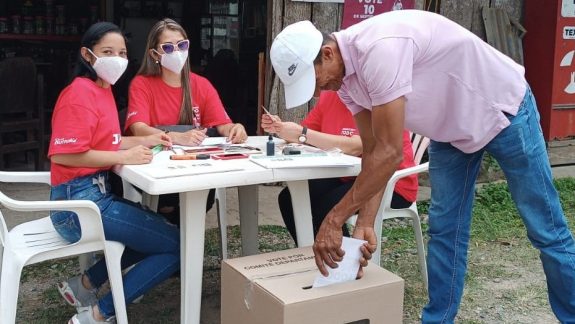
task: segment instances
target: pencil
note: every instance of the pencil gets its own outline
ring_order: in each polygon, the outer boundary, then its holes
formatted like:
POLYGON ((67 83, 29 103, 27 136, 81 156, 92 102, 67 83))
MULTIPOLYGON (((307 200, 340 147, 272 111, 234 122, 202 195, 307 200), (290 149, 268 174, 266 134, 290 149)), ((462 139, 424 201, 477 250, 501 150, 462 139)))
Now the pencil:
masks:
POLYGON ((163 149, 163 145, 161 144, 159 144, 155 146, 151 149, 154 155, 162 151, 163 149))
POLYGON ((261 106, 265 113, 271 116, 271 114, 263 105, 261 106))

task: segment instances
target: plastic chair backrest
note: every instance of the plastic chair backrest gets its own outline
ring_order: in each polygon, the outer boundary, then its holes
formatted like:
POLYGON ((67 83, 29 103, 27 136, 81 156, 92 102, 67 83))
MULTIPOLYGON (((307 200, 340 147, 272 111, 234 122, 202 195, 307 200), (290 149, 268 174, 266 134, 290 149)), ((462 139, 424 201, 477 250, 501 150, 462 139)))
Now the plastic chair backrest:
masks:
POLYGON ((430 139, 424 136, 414 133, 410 133, 410 137, 412 145, 413 152, 415 165, 419 165, 420 164, 423 157, 430 142, 430 139))
MULTIPOLYGON (((0 323, 14 323, 16 318, 16 303, 18 299, 19 279, 24 266, 48 260, 100 251, 104 251, 111 289, 113 296, 117 322, 121 324, 128 323, 125 304, 122 279, 121 257, 124 250, 124 245, 118 242, 106 241, 99 208, 93 201, 85 200, 63 200, 53 201, 49 200, 37 201, 28 200, 24 201, 11 199, 0 191, 0 204, 8 209, 23 212, 33 212, 61 210, 70 211, 77 214, 82 233, 80 240, 74 243, 70 244, 57 234, 49 217, 46 216, 35 220, 29 220, 20 224, 9 232, 2 232, 4 244, 0 249, 0 286, 0 301, 0 323)), ((27 182, 50 183, 50 172, 6 172, 0 171, 0 182, 27 182)))
POLYGON ((0 245, 3 246, 5 246, 5 241, 8 234, 7 226, 3 215, 0 209, 0 245))
MULTIPOLYGON (((50 172, 23 172, 15 173, 3 171, 0 171, 0 182, 21 182, 40 183, 44 183, 50 185, 50 172), (19 176, 15 176, 15 174, 25 175, 23 177, 19 176)), ((4 216, 0 210, 0 221, 1 225, 0 230, 0 243, 5 246, 6 239, 8 235, 8 231, 4 216)), ((1 200, 10 199, 1 192, 2 198, 1 200)))

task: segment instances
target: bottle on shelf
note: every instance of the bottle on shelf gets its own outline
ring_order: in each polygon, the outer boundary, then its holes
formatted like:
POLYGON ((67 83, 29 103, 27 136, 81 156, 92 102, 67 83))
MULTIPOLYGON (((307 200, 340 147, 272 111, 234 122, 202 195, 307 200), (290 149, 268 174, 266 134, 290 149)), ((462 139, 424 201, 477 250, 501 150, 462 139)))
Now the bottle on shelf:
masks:
POLYGON ((21 12, 23 16, 29 16, 33 14, 33 5, 31 0, 26 0, 23 4, 21 12))
POLYGON ((19 15, 12 15, 12 33, 16 34, 20 34, 21 32, 21 16, 19 15))
POLYGON ((0 17, 0 33, 8 33, 8 19, 5 17, 0 17))

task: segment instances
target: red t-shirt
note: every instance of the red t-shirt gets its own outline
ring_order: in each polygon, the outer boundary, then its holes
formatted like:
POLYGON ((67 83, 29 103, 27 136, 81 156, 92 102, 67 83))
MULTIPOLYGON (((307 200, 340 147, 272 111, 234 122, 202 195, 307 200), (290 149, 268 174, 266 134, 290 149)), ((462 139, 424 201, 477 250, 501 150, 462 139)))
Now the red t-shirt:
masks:
MULTIPOLYGON (((348 136, 359 135, 357 129, 353 116, 341 100, 335 91, 322 91, 316 105, 302 122, 302 125, 310 129, 328 134, 348 136)), ((416 200, 418 185, 417 174, 400 179, 396 184, 395 191, 407 200, 412 202, 416 200)), ((399 167, 401 169, 414 166, 412 145, 411 144, 408 131, 404 131, 403 136, 403 153, 405 157, 399 167)))
MULTIPOLYGON (((117 109, 111 88, 101 88, 96 83, 85 77, 76 77, 61 93, 56 103, 52 118, 52 131, 48 157, 58 154, 82 153, 90 150, 113 151, 119 150, 121 139, 121 133, 117 109)), ((95 168, 66 166, 51 162, 51 182, 53 186, 67 182, 75 178, 95 173, 102 170, 107 170, 112 167, 95 168)))
MULTIPOLYGON (((167 84, 158 76, 148 76, 138 75, 132 80, 129 90, 129 103, 125 127, 126 131, 133 124, 137 122, 142 122, 153 127, 157 125, 173 125, 178 124, 182 99, 182 87, 172 87, 167 84)), ((204 127, 211 127, 230 123, 232 122, 225 110, 217 92, 210 82, 205 78, 190 72, 190 84, 193 107, 195 117, 193 122, 204 127)))

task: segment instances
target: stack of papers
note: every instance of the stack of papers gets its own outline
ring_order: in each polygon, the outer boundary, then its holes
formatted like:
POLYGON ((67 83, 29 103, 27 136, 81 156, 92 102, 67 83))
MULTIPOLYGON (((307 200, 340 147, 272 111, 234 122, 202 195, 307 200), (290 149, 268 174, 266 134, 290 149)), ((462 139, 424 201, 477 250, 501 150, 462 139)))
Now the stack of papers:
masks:
POLYGON ((255 154, 261 154, 262 152, 259 148, 252 146, 244 144, 231 144, 226 144, 207 145, 195 146, 187 146, 175 145, 171 148, 174 152, 178 152, 178 154, 213 154, 232 153, 255 154))

